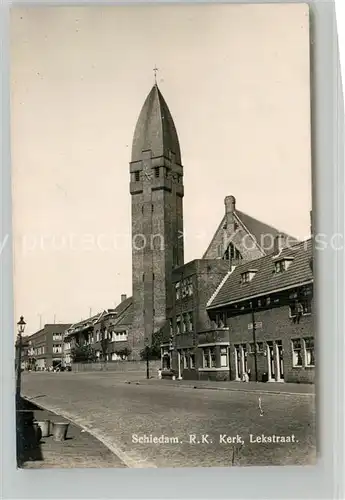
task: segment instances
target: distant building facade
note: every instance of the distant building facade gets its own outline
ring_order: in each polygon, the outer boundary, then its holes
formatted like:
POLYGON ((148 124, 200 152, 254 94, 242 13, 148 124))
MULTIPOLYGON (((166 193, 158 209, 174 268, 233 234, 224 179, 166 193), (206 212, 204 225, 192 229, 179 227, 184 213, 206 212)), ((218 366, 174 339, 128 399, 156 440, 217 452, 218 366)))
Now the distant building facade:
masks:
POLYGON ((37 332, 29 336, 24 337, 26 345, 24 355, 26 366, 37 370, 43 370, 60 365, 63 358, 63 343, 64 333, 71 324, 47 324, 37 332))
POLYGON ((105 310, 92 317, 74 324, 66 330, 64 338, 64 363, 69 366, 73 361, 72 357, 73 351, 76 347, 90 346, 95 355, 95 360, 113 361, 122 360, 130 358, 133 350, 128 334, 133 318, 132 299, 122 295, 121 302, 116 308, 105 310))

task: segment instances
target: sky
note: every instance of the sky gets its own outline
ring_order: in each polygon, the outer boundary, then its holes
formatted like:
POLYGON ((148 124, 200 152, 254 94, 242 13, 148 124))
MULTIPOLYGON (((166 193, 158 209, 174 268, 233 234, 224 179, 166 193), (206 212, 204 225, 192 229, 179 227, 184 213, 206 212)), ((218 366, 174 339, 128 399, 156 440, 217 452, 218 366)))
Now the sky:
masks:
POLYGON ((153 67, 158 66, 157 82, 173 116, 180 142, 185 184, 184 209, 185 261, 201 258, 224 213, 224 196, 234 195, 238 209, 300 239, 306 239, 310 233, 311 185, 309 29, 308 8, 305 4, 223 5, 184 5, 92 7, 12 7, 11 26, 11 117, 15 314, 25 316, 28 335, 48 322, 73 323, 119 303, 121 294, 131 295, 131 203, 129 191, 129 165, 133 133, 140 110, 154 82, 153 67))

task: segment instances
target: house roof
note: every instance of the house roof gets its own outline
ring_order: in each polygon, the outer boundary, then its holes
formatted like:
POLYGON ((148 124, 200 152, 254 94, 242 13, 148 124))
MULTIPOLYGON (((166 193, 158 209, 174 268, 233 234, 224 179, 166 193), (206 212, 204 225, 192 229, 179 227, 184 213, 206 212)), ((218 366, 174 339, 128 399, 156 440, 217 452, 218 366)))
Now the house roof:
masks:
POLYGON ((233 271, 228 273, 227 277, 221 284, 216 292, 211 298, 208 304, 208 308, 212 309, 224 306, 244 300, 268 294, 273 292, 298 286, 304 283, 309 283, 313 281, 312 262, 312 240, 310 239, 303 242, 285 248, 276 256, 268 255, 252 261, 247 262, 235 267, 233 271), (292 259, 291 263, 286 271, 278 273, 274 273, 274 263, 279 260, 292 259), (249 283, 241 283, 241 275, 251 270, 257 271, 249 283))
POLYGON ((114 323, 115 326, 127 325, 131 323, 132 319, 133 310, 132 306, 133 302, 131 296, 120 303, 115 309, 109 310, 104 310, 91 317, 70 326, 68 333, 71 335, 75 332, 80 331, 93 326, 101 321, 105 317, 109 314, 114 314, 116 317, 114 323))
POLYGON ((113 324, 114 324, 115 328, 132 324, 133 318, 133 302, 132 297, 129 297, 122 302, 115 308, 116 318, 113 324))
POLYGON ((31 338, 35 336, 40 336, 38 335, 45 333, 43 332, 52 333, 50 332, 57 333, 62 333, 68 329, 72 325, 70 324, 65 324, 57 323, 55 324, 45 324, 43 328, 36 332, 28 336, 23 337, 26 338, 31 338))

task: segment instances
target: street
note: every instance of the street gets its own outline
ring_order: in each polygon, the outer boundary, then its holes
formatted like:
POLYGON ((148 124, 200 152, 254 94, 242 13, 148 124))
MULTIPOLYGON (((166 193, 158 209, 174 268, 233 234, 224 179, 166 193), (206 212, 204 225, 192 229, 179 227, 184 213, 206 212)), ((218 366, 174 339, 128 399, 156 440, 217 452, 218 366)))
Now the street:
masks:
POLYGON ((105 444, 129 467, 198 467, 242 465, 299 465, 314 464, 316 455, 315 418, 315 400, 313 395, 299 394, 258 394, 235 391, 199 389, 195 390, 190 387, 173 387, 168 384, 145 385, 145 380, 139 383, 125 383, 125 374, 105 373, 23 373, 22 394, 39 405, 70 419, 93 434, 105 444), (258 405, 261 397, 261 411, 258 405))

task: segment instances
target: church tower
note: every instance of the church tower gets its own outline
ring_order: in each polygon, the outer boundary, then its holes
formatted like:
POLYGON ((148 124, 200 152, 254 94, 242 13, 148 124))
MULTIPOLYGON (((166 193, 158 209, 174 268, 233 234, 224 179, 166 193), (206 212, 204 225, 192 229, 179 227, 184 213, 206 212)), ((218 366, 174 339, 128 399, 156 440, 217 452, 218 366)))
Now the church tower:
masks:
POLYGON ((135 128, 130 166, 130 190, 132 202, 132 276, 133 298, 133 317, 132 328, 133 358, 138 358, 140 350, 151 343, 153 333, 160 329, 166 321, 166 313, 172 303, 172 269, 183 264, 184 260, 183 227, 183 170, 179 142, 175 126, 169 109, 156 83, 146 98, 135 128))

